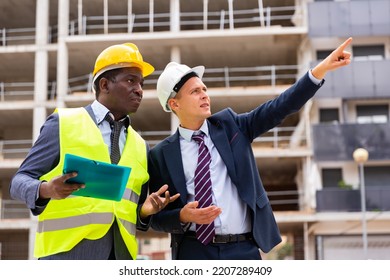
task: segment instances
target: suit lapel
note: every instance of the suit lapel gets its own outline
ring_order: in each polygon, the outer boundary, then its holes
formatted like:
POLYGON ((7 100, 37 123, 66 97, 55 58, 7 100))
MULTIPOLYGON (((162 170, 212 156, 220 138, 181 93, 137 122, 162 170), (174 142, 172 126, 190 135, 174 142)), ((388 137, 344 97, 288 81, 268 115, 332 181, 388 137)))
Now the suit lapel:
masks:
POLYGON ((188 202, 186 200, 187 198, 187 191, 181 154, 179 137, 179 133, 177 130, 176 133, 171 136, 167 139, 169 143, 163 147, 162 150, 169 174, 169 177, 172 178, 173 183, 177 190, 180 194, 180 198, 184 205, 188 202))
MULTIPOLYGON (((177 130, 176 133, 169 137, 166 145, 162 149, 163 154, 166 163, 170 178, 172 178, 173 183, 177 190, 180 194, 180 198, 183 204, 187 203, 186 199, 188 194, 187 193, 186 183, 184 173, 182 160, 180 148, 179 133, 177 130)), ((235 171, 234 159, 229 142, 229 140, 225 132, 222 128, 218 123, 214 124, 208 121, 210 136, 213 142, 226 166, 229 175, 234 184, 238 185, 237 175, 235 171)))
POLYGON ((208 125, 211 138, 227 168, 228 173, 233 183, 237 185, 237 176, 235 170, 234 160, 228 137, 227 136, 224 129, 218 124, 220 123, 213 124, 212 122, 208 121, 208 125))

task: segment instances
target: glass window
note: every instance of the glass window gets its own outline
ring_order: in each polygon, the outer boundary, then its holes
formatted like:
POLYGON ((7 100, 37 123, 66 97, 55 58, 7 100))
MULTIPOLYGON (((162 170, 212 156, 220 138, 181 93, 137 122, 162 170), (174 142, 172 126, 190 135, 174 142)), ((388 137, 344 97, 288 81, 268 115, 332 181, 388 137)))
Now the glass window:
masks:
POLYGON ((356 105, 357 117, 357 123, 387 123, 388 121, 389 110, 388 105, 358 105, 357 107, 356 105))
POLYGON ((384 45, 370 45, 368 46, 354 46, 352 47, 353 55, 353 59, 356 60, 380 60, 384 59, 385 55, 385 49, 384 45))
POLYGON ((151 240, 149 239, 144 239, 144 245, 150 245, 151 244, 151 240))
POLYGON ((320 109, 319 114, 320 119, 320 123, 339 122, 339 112, 338 108, 328 108, 324 109, 320 109))
POLYGON ((332 51, 333 50, 318 50, 316 53, 317 56, 317 60, 322 60, 326 58, 332 51))
POLYGON ((325 168, 327 169, 322 169, 322 184, 323 188, 334 188, 339 187, 339 184, 342 180, 342 169, 340 168, 325 168))
POLYGON ((365 186, 370 187, 389 187, 390 177, 390 166, 365 166, 364 169, 365 182, 365 186))

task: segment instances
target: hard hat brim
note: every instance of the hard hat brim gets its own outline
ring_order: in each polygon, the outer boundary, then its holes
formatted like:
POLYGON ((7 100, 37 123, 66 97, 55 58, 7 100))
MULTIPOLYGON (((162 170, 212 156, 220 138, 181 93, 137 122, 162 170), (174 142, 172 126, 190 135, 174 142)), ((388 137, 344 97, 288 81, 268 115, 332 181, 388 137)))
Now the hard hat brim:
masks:
MULTIPOLYGON (((194 72, 201 80, 204 74, 205 68, 205 67, 201 65, 198 66, 194 67, 183 73, 179 79, 177 80, 175 84, 179 83, 179 82, 182 78, 188 74, 194 72)), ((171 91, 171 95, 169 96, 167 100, 171 99, 169 98, 173 98, 176 96, 177 92, 174 91, 172 87, 171 91)), ((165 104, 165 108, 163 108, 165 112, 172 112, 171 108, 169 107, 167 103, 165 104)))
POLYGON ((116 64, 110 65, 102 69, 95 74, 93 78, 92 85, 93 90, 95 93, 95 88, 94 86, 96 79, 104 73, 111 70, 123 68, 134 67, 138 68, 141 70, 143 77, 145 77, 153 73, 155 69, 152 65, 146 62, 136 62, 138 63, 130 62, 132 63, 125 62, 124 62, 116 64))

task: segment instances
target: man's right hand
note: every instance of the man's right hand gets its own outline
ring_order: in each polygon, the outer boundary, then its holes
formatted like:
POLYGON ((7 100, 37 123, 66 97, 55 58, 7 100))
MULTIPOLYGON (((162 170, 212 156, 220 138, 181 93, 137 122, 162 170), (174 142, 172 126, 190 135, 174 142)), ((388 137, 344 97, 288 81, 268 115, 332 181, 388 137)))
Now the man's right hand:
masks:
POLYGON ((314 77, 320 80, 322 80, 325 76, 328 71, 332 71, 344 66, 349 65, 351 62, 351 53, 344 50, 351 44, 352 40, 352 36, 345 41, 329 55, 322 61, 316 66, 312 69, 312 73, 314 77))
POLYGON ((222 212, 222 209, 214 205, 203 208, 197 208, 199 203, 198 204, 198 201, 197 201, 187 203, 181 210, 180 213, 180 221, 183 223, 188 223, 190 222, 198 224, 209 224, 215 220, 222 212))
POLYGON ((84 184, 72 183, 66 183, 67 180, 77 176, 77 172, 73 172, 55 177, 50 180, 51 181, 46 182, 42 182, 39 192, 39 197, 43 199, 49 199, 47 198, 58 199, 63 199, 67 197, 74 192, 79 190, 80 188, 84 188, 85 186, 84 184))

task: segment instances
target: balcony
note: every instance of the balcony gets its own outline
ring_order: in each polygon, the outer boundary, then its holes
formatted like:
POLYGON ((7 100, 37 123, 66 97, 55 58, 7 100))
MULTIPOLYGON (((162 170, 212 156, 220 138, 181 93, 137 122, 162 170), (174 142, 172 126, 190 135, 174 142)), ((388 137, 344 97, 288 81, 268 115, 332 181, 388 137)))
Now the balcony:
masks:
MULTIPOLYGON (((320 190, 316 192, 316 208, 317 212, 356 212, 361 211, 361 201, 360 190, 349 190, 341 189, 336 187, 334 188, 328 188, 320 190)), ((374 187, 366 186, 366 207, 367 211, 390 211, 390 188, 385 186, 379 187, 374 187)))
MULTIPOLYGON (((203 81, 207 84, 209 88, 223 87, 227 88, 236 87, 266 87, 275 90, 277 86, 287 86, 295 83, 299 67, 299 65, 269 65, 265 66, 241 67, 230 67, 210 68, 206 69, 203 81)), ((16 101, 33 100, 34 96, 34 81, 24 82, 12 82, 8 83, 0 81, 0 102, 9 101, 16 101)), ((92 93, 92 73, 69 78, 68 83, 68 94, 92 93)), ((162 70, 157 70, 145 80, 143 90, 155 90, 158 77, 162 72, 162 70)), ((48 84, 48 93, 47 100, 54 100, 56 97, 56 81, 50 81, 48 84)))
POLYGON ((17 159, 24 158, 32 147, 33 141, 32 139, 17 139, 13 140, 0 140, 0 159, 17 159))
MULTIPOLYGON (((332 98, 355 99, 367 98, 371 99, 380 98, 390 98, 390 92, 388 89, 388 76, 387 74, 390 70, 390 60, 372 60, 358 61, 354 60, 349 66, 338 70, 337 72, 329 72, 325 78, 325 82, 320 92, 314 98, 332 98)), ((317 65, 316 61, 312 66, 317 65)))
POLYGON ((309 8, 309 37, 333 37, 366 36, 385 36, 390 35, 390 2, 387 0, 368 0, 366 1, 350 1, 336 2, 332 1, 322 2, 315 2, 309 3, 308 10, 309 8))
POLYGON ((353 161, 352 153, 356 148, 363 147, 369 152, 370 160, 390 160, 390 123, 378 124, 371 123, 373 124, 321 124, 313 125, 313 139, 314 157, 316 161, 353 161))
MULTIPOLYGON (((302 26, 303 18, 303 6, 260 7, 255 7, 247 9, 234 9, 227 11, 223 9, 205 12, 203 11, 180 12, 179 17, 179 28, 181 31, 196 30, 216 30, 261 27, 281 26, 286 27, 290 27, 295 25, 302 26)), ((109 11, 114 15, 104 15, 102 10, 101 15, 89 16, 84 15, 77 19, 70 18, 68 32, 69 36, 82 35, 123 33, 141 33, 164 32, 170 31, 171 27, 172 15, 166 12, 159 12, 130 14, 123 11, 115 11, 116 7, 112 2, 109 11)), ((28 44, 35 44, 36 31, 35 27, 16 28, 8 28, 5 26, 0 26, 0 46, 4 46, 28 44)), ((58 26, 49 26, 48 35, 48 43, 56 43, 58 38, 58 26)))
POLYGON ((30 218, 30 211, 26 206, 24 203, 18 201, 7 199, 9 200, 0 200, 0 220, 9 219, 26 219, 30 218))

